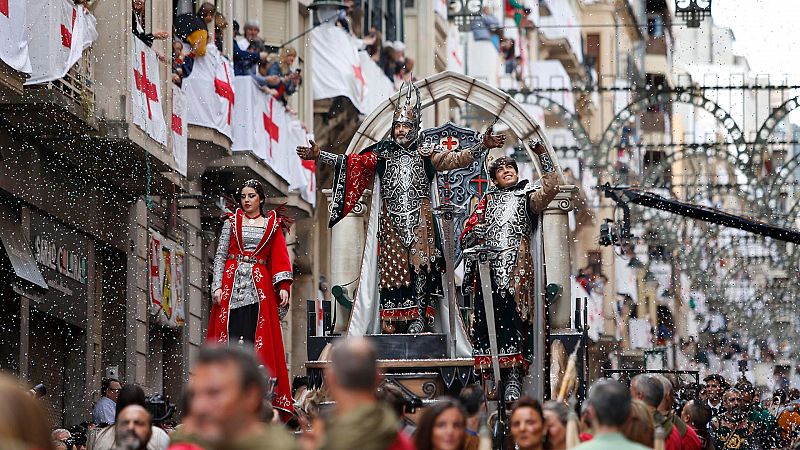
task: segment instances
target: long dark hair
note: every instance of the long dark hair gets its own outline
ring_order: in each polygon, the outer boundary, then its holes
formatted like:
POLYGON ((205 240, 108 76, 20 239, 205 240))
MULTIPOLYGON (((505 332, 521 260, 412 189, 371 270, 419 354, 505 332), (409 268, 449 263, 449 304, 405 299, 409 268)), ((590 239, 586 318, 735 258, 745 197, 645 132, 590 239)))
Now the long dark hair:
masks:
MULTIPOLYGON (((430 407, 425 409, 418 423, 415 435, 416 450, 433 450, 432 436, 435 423, 439 416, 447 410, 452 408, 456 408, 462 416, 465 430, 466 428, 466 413, 464 409, 458 401, 451 398, 445 397, 440 399, 437 403, 430 407)), ((466 430, 464 436, 466 439, 466 430)), ((463 439, 461 445, 463 448, 463 439)))
POLYGON ((266 199, 265 190, 262 183, 254 179, 250 179, 245 182, 239 189, 237 193, 237 201, 240 207, 244 210, 241 199, 241 196, 243 189, 248 187, 254 189, 258 195, 260 204, 259 211, 264 216, 264 207, 266 199))

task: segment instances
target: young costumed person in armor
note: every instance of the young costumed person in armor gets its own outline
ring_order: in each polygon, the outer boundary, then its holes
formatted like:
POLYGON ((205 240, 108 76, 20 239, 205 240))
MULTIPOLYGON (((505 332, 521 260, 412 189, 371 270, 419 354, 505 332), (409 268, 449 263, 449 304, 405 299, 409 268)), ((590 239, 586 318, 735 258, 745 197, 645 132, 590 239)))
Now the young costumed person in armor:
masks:
POLYGON ((212 292, 213 303, 206 342, 237 345, 240 341, 252 345, 257 357, 268 370, 275 386, 273 406, 280 411, 283 419, 289 419, 292 411, 292 398, 281 332, 279 307, 285 311, 289 304, 289 294, 293 276, 285 238, 283 232, 291 226, 292 220, 282 214, 282 207, 264 214, 265 192, 262 184, 256 180, 247 180, 239 190, 240 208, 228 216, 223 225, 214 261, 212 292))
MULTIPOLYGON (((372 189, 376 174, 378 179, 376 195, 380 196, 378 236, 379 255, 376 266, 367 268, 370 273, 377 273, 379 299, 367 299, 379 302, 380 332, 416 334, 432 330, 435 311, 434 300, 442 297, 442 275, 444 271, 444 259, 437 243, 441 241, 432 215, 431 184, 438 171, 452 170, 469 166, 474 160, 483 156, 489 149, 503 147, 506 136, 493 134, 491 129, 482 135, 478 144, 471 148, 459 150, 445 150, 440 147, 419 145, 421 110, 419 89, 411 83, 405 85, 405 98, 399 97, 393 117, 391 136, 356 153, 345 155, 338 155, 323 151, 312 140, 309 147, 297 147, 297 154, 305 160, 318 160, 334 167, 333 192, 329 227, 333 226, 354 209, 365 189, 372 189), (416 96, 416 102, 412 105, 412 89, 416 96)), ((355 322, 361 320, 354 311, 350 324, 351 331, 355 322)), ((367 275, 362 271, 362 279, 367 275)))
MULTIPOLYGON (((530 247, 532 233, 538 225, 538 216, 558 194, 558 176, 552 161, 541 142, 531 146, 539 158, 543 176, 540 182, 532 184, 527 180, 519 180, 517 163, 512 157, 502 156, 491 162, 488 173, 494 184, 481 199, 466 224, 461 240, 465 255, 473 248, 479 245, 494 249, 496 255, 489 262, 491 277, 492 296, 500 366, 505 387, 505 402, 513 402, 521 396, 521 381, 531 360, 525 344, 531 328, 534 299, 533 260, 530 247)), ((492 364, 483 293, 476 258, 465 258, 465 273, 462 288, 465 294, 474 298, 475 319, 471 332, 475 368, 487 378, 491 376, 492 364)))

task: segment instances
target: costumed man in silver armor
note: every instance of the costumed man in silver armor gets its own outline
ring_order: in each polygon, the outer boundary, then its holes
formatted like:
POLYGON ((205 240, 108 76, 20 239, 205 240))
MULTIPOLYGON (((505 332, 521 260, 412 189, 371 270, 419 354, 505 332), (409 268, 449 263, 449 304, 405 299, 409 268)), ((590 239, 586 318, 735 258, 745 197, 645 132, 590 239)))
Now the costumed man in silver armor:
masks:
POLYGON ((367 188, 373 188, 374 176, 378 174, 380 199, 377 267, 368 270, 376 270, 379 290, 381 333, 406 332, 416 334, 424 331, 432 325, 434 314, 434 299, 442 296, 442 277, 444 262, 439 246, 441 241, 434 224, 431 201, 431 184, 437 172, 466 167, 490 149, 504 146, 505 136, 492 134, 490 128, 482 137, 479 144, 468 149, 450 151, 437 146, 418 146, 421 114, 419 91, 412 83, 405 84, 405 97, 401 96, 395 109, 390 139, 382 140, 355 154, 338 155, 322 151, 312 140, 309 147, 297 147, 297 153, 302 159, 317 160, 335 167, 333 190, 329 227, 333 226, 353 209, 367 188), (412 88, 417 100, 412 104, 412 88))
MULTIPOLYGON (((498 356, 505 388, 505 402, 515 401, 521 395, 521 381, 531 360, 526 341, 531 327, 535 295, 533 279, 534 271, 530 245, 532 232, 538 224, 538 216, 554 198, 558 192, 558 177, 553 163, 542 144, 532 146, 540 159, 543 176, 540 183, 531 184, 526 180, 519 181, 517 163, 512 157, 502 156, 491 162, 488 173, 494 184, 481 199, 466 224, 460 239, 465 253, 479 245, 494 249, 494 257, 489 261, 498 356)), ((483 292, 476 259, 467 257, 462 288, 465 295, 473 297, 475 316, 470 336, 472 342, 475 369, 488 379, 491 375, 492 363, 483 292)))

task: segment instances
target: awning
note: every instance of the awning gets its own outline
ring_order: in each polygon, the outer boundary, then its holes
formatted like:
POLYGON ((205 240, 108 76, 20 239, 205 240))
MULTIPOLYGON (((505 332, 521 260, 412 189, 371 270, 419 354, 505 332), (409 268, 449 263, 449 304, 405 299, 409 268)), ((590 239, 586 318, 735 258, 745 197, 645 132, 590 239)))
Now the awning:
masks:
POLYGON ((16 275, 20 278, 36 286, 47 289, 48 287, 46 282, 36 263, 30 247, 23 237, 23 233, 20 224, 7 218, 0 216, 0 238, 16 275))

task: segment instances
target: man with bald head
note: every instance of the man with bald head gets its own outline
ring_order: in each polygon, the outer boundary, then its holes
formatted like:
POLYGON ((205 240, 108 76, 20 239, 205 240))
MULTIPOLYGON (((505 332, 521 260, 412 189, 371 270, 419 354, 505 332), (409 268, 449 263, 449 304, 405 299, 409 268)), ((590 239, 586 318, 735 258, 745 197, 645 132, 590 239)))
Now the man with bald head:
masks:
POLYGON ((413 449, 413 445, 408 437, 401 432, 398 419, 392 410, 378 401, 376 391, 382 378, 378 371, 376 351, 371 343, 364 338, 344 338, 335 344, 331 353, 331 366, 325 371, 325 383, 332 398, 336 403, 335 417, 326 427, 327 432, 321 450, 349 450, 354 448, 376 450, 388 449, 393 450, 413 449))
POLYGON ((120 411, 117 417, 115 427, 115 442, 114 449, 127 450, 146 450, 149 442, 152 436, 152 418, 149 412, 143 407, 137 404, 131 404, 120 411))

